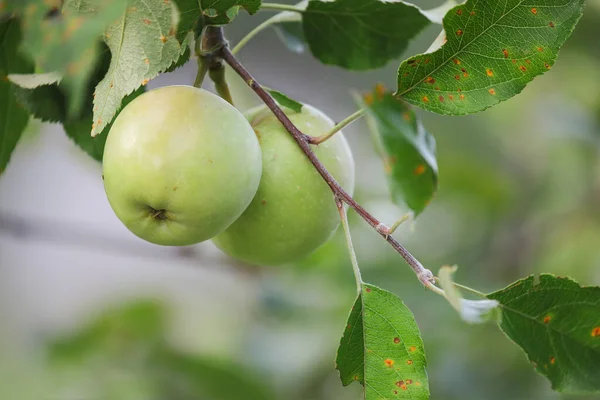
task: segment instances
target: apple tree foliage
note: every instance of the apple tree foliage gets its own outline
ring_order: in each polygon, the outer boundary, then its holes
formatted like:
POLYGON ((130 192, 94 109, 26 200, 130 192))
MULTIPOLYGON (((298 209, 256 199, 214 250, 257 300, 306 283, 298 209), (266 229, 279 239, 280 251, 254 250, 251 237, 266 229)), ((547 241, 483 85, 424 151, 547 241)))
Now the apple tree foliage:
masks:
MULTIPOLYGON (((249 0, 0 0, 0 174, 6 169, 14 149, 30 118, 63 124, 65 133, 90 156, 101 162, 108 129, 122 108, 143 91, 146 83, 162 73, 168 73, 187 62, 206 27, 231 24, 241 11, 252 15, 261 10, 279 12, 268 22, 292 51, 308 51, 322 63, 356 71, 371 70, 397 61, 413 38, 428 26, 439 25, 440 35, 428 50, 399 62, 396 88, 389 90, 380 86, 356 99, 372 131, 373 142, 383 161, 393 202, 410 210, 415 217, 424 212, 436 193, 438 177, 435 139, 415 113, 414 108, 451 116, 481 112, 520 93, 536 77, 548 72, 584 12, 584 0, 540 0, 450 1, 435 9, 425 10, 403 1, 363 0, 303 1, 294 6, 249 0)), ((582 286, 575 281, 550 275, 530 276, 491 294, 479 293, 480 300, 463 299, 448 269, 442 269, 438 275, 439 290, 467 323, 493 322, 523 351, 535 370, 549 380, 554 390, 569 393, 592 393, 600 391, 600 288, 582 286)), ((358 295, 341 338, 336 364, 343 386, 356 382, 364 386, 364 399, 429 399, 426 352, 415 317, 398 296, 360 280, 357 274, 358 295)), ((189 371, 191 383, 198 366, 194 360, 182 360, 178 354, 151 341, 158 361, 189 371)), ((285 94, 269 89, 273 98, 286 107, 303 107, 285 94)), ((56 344, 57 358, 69 357, 69 348, 56 344)), ((84 335, 100 335, 106 328, 98 325, 84 335)), ((161 383, 160 371, 155 372, 157 385, 161 383)))

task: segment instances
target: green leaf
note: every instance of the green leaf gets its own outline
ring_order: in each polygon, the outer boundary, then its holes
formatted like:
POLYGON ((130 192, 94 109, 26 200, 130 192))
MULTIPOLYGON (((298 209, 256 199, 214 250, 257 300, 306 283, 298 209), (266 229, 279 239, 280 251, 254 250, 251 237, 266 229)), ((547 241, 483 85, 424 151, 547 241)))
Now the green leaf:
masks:
POLYGON ((554 390, 573 393, 600 392, 600 287, 582 287, 576 282, 567 278, 561 278, 548 274, 541 274, 537 283, 534 276, 519 280, 506 288, 488 295, 488 298, 501 302, 503 317, 500 327, 506 335, 525 351, 535 370, 551 381, 554 390))
POLYGON ((0 174, 6 169, 12 152, 16 146, 19 139, 27 124, 29 117, 28 112, 18 103, 14 94, 16 87, 8 81, 7 76, 10 73, 14 73, 25 74, 33 72, 33 67, 28 60, 21 55, 18 50, 21 40, 21 33, 19 21, 14 18, 11 18, 0 21, 0 135, 0 174))
POLYGON ((301 112, 303 104, 297 101, 292 99, 286 95, 278 91, 269 88, 265 88, 271 95, 275 99, 278 104, 282 106, 290 109, 296 112, 301 112))
POLYGON ((77 112, 81 104, 84 88, 87 82, 90 71, 96 59, 99 39, 106 25, 118 17, 123 10, 122 1, 118 0, 111 0, 102 2, 98 0, 65 0, 61 13, 57 7, 57 2, 37 0, 28 0, 21 4, 23 15, 23 42, 22 47, 35 62, 39 73, 56 73, 65 77, 69 77, 70 101, 70 112, 77 112))
POLYGON ((295 22, 281 22, 274 26, 275 31, 277 35, 289 50, 295 53, 303 53, 306 49, 306 42, 302 28, 301 21, 295 22))
POLYGON ((196 24, 202 18, 202 13, 200 9, 198 0, 173 0, 179 13, 179 22, 177 26, 177 39, 180 43, 184 43, 187 37, 193 30, 196 24))
POLYGON ((191 55, 191 51, 189 47, 186 47, 184 51, 180 56, 177 61, 170 66, 165 72, 172 72, 186 64, 190 59, 191 55))
POLYGON ((378 86, 375 91, 366 97, 366 116, 373 135, 376 147, 383 159, 393 202, 401 207, 405 205, 417 215, 422 212, 432 199, 437 189, 438 171, 435 150, 435 138, 425 130, 420 121, 410 107, 403 101, 386 92, 383 87, 378 86))
POLYGON ((225 25, 230 23, 237 15, 239 11, 239 8, 244 8, 251 15, 255 13, 259 10, 261 4, 261 0, 202 0, 201 2, 205 24, 210 25, 225 25))
POLYGON ((462 115, 482 111, 516 95, 535 77, 544 73, 553 65, 560 48, 570 35, 582 14, 584 0, 510 0, 499 2, 468 0, 465 4, 455 7, 444 17, 444 28, 447 35, 447 42, 435 52, 416 55, 403 62, 398 71, 398 94, 409 102, 421 108, 441 114, 462 115))
POLYGON ((495 300, 472 300, 464 299, 458 289, 454 284, 453 275, 457 269, 456 265, 452 267, 444 266, 438 271, 438 277, 440 286, 444 291, 444 296, 452 306, 459 314, 462 320, 468 323, 475 324, 490 321, 499 322, 501 318, 501 313, 498 307, 499 303, 495 300))
POLYGON ((15 95, 21 104, 36 118, 44 122, 64 122, 67 118, 67 99, 63 91, 55 84, 51 85, 45 85, 34 88, 36 89, 15 88, 15 95))
POLYGON ((362 289, 351 311, 346 328, 339 347, 336 363, 344 387, 355 381, 360 382, 365 388, 365 400, 408 399, 429 399, 429 392, 425 353, 419 329, 411 312, 398 297, 391 293, 369 284, 363 284, 362 289))
POLYGON ((111 64, 106 75, 96 88, 94 103, 94 122, 92 126, 92 136, 97 135, 112 121, 121 104, 122 99, 140 86, 145 84, 176 62, 187 47, 187 43, 183 45, 177 40, 177 9, 172 3, 161 0, 131 0, 124 14, 106 29, 105 40, 112 54, 111 64))
POLYGON ((417 7, 401 1, 387 2, 376 0, 352 0, 320 1, 314 0, 309 2, 303 17, 303 30, 312 54, 322 62, 352 70, 366 70, 384 66, 391 60, 399 57, 407 47, 410 40, 430 23, 417 7))

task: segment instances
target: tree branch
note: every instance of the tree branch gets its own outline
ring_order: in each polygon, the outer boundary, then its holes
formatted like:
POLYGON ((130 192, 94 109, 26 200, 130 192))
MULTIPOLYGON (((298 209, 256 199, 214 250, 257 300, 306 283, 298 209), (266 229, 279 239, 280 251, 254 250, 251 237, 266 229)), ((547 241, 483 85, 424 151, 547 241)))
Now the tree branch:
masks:
POLYGON ((218 52, 218 56, 231 66, 236 73, 243 78, 248 85, 263 101, 292 136, 318 172, 322 177, 331 189, 335 197, 346 203, 353 209, 391 245, 403 258, 408 263, 424 286, 429 287, 434 281, 433 274, 428 270, 394 238, 384 233, 387 227, 367 211, 350 196, 341 186, 318 159, 312 149, 310 143, 311 137, 301 132, 290 120, 266 90, 262 88, 240 62, 236 59, 227 46, 223 46, 218 52))

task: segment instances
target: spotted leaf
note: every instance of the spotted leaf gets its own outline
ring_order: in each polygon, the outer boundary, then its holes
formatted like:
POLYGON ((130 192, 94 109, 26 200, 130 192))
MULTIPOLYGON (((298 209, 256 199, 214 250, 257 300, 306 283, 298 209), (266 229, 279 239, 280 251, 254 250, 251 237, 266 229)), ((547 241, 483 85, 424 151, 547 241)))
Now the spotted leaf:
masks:
POLYGON ((520 280, 506 288, 488 295, 489 299, 497 300, 501 305, 503 317, 500 327, 506 335, 524 350, 536 371, 550 380, 554 390, 573 393, 590 392, 600 392, 600 287, 582 287, 576 282, 567 278, 559 278, 549 274, 541 274, 537 283, 534 276, 520 280))
POLYGON ((186 43, 181 43, 177 40, 178 10, 172 2, 161 0, 130 0, 121 17, 107 28, 105 34, 105 41, 112 54, 111 64, 103 80, 97 85, 94 97, 94 118, 91 127, 93 137, 101 132, 107 124, 111 122, 120 106, 122 99, 140 86, 145 84, 172 65, 184 54, 187 47, 186 43))
POLYGON ((518 0, 484 1, 468 0, 465 4, 452 8, 444 18, 444 29, 447 39, 446 43, 434 52, 414 56, 403 62, 398 71, 398 94, 409 102, 427 110, 442 114, 461 115, 482 111, 520 93, 531 80, 551 68, 561 47, 570 35, 582 14, 584 0, 518 0))
POLYGON ((363 284, 361 291, 351 311, 346 328, 339 347, 336 362, 342 383, 346 386, 355 381, 359 382, 365 387, 365 400, 418 399, 429 399, 428 381, 424 348, 419 329, 411 312, 398 297, 391 293, 369 284, 363 284))
POLYGON ((437 191, 438 171, 435 150, 435 138, 425 130, 422 124, 409 105, 386 92, 383 87, 378 86, 373 93, 367 95, 364 102, 366 109, 367 120, 373 135, 375 146, 384 161, 385 171, 394 203, 402 207, 407 207, 416 215, 422 212, 437 191))

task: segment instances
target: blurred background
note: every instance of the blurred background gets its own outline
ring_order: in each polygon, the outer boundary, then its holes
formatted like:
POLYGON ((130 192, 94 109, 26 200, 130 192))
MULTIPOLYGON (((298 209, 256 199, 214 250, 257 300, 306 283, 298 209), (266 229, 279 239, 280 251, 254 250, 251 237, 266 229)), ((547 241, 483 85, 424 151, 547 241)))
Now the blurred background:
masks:
MULTIPOLYGON (((102 187, 101 166, 81 152, 63 133, 60 126, 32 121, 0 181, 0 400, 245 399, 317 400, 360 399, 360 385, 343 388, 333 367, 336 351, 356 290, 341 232, 314 254, 296 264, 274 268, 252 268, 230 260, 209 243, 186 248, 164 248, 147 244, 129 233, 112 212, 102 187)), ((457 281, 489 293, 531 273, 549 272, 573 278, 586 285, 600 285, 600 47, 598 43, 600 1, 589 1, 583 19, 561 52, 553 69, 530 84, 521 95, 488 111, 467 117, 446 117, 420 112, 426 128, 436 136, 440 183, 438 195, 416 223, 403 225, 395 236, 434 273, 444 264, 458 264, 457 281)), ((493 325, 465 325, 443 299, 425 291, 399 256, 368 226, 350 212, 353 237, 365 280, 398 294, 414 313, 425 343, 432 400, 557 399, 576 398, 553 393, 548 382, 532 370, 524 354, 493 325)), ((321 109, 337 121, 356 110, 351 92, 370 90, 378 81, 394 89, 398 61, 376 71, 359 74, 321 65, 308 54, 295 54, 286 49, 272 29, 261 34, 242 51, 240 58, 260 82, 321 109)), ((364 121, 359 121, 344 130, 354 152, 357 168, 357 199, 380 219, 391 223, 404 212, 390 203, 381 161, 375 154, 364 121)), ((149 87, 193 83, 196 65, 193 60, 179 70, 151 81, 149 87)), ((259 22, 273 14, 265 12, 251 18, 242 12, 226 32, 233 44, 259 22)), ((413 42, 404 57, 424 51, 439 33, 439 26, 432 26, 413 42)), ((239 107, 251 107, 256 101, 238 80, 231 81, 239 107)), ((417 5, 428 9, 441 2, 422 0, 417 5)))

